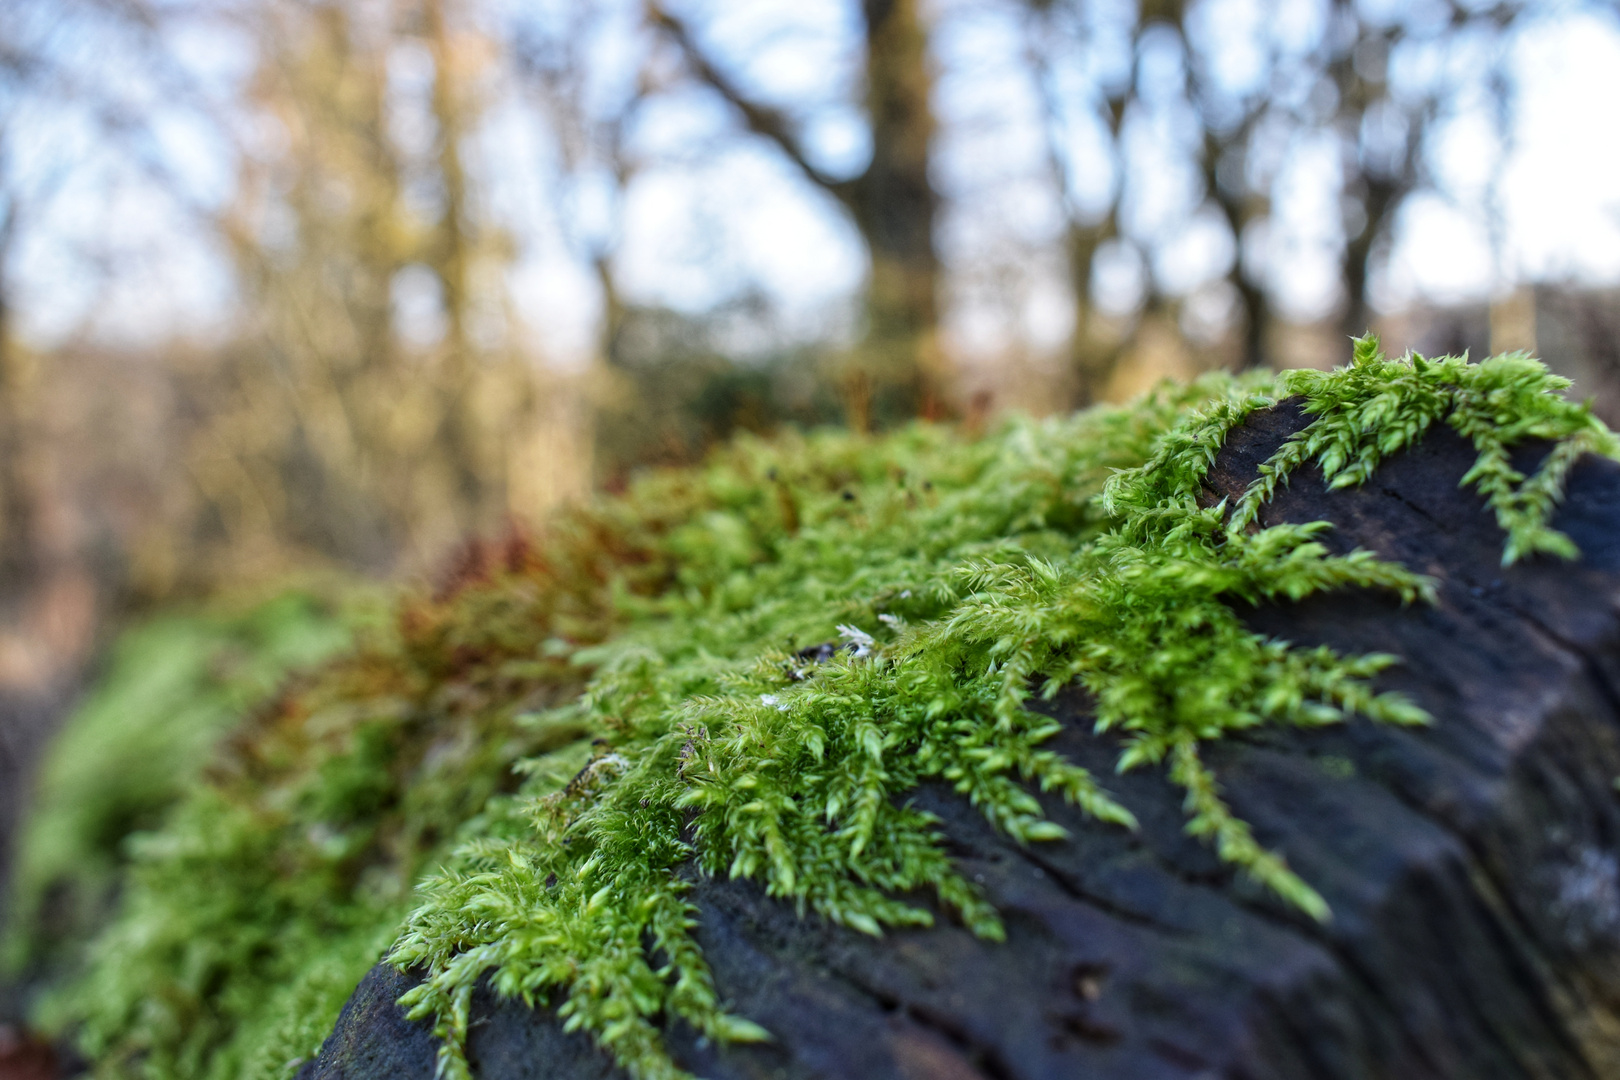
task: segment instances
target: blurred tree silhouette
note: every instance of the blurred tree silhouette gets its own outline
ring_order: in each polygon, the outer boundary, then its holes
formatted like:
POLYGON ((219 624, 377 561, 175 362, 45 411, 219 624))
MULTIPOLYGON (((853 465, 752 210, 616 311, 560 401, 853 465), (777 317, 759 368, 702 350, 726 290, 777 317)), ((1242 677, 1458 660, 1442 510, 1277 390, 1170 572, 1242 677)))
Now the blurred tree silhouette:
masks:
POLYGON ((917 0, 862 0, 859 6, 864 44, 864 106, 871 133, 872 152, 864 170, 849 178, 830 174, 813 161, 790 114, 750 95, 703 47, 688 23, 657 3, 649 4, 650 19, 678 45, 692 76, 719 93, 736 109, 750 131, 773 142, 812 184, 830 194, 846 210, 867 246, 871 263, 865 301, 867 323, 863 343, 839 377, 849 424, 863 430, 877 418, 888 420, 915 415, 938 416, 946 409, 946 379, 938 341, 940 262, 934 238, 938 199, 928 174, 935 127, 930 98, 932 82, 926 27, 917 0))
MULTIPOLYGON (((1299 325, 1315 324, 1323 362, 1372 319, 1374 294, 1413 195, 1442 188, 1433 166, 1437 128, 1488 98, 1500 134, 1511 122, 1513 83, 1503 66, 1513 34, 1548 11, 1524 0, 1378 5, 1362 0, 864 0, 737 6, 694 0, 545 0, 509 7, 478 0, 250 0, 209 8, 134 0, 0 0, 7 25, 0 60, 0 578, 35 579, 44 541, 31 530, 63 455, 94 456, 93 441, 44 432, 44 403, 71 392, 113 399, 127 384, 93 375, 115 352, 89 336, 25 347, 10 330, 17 251, 53 182, 16 153, 10 115, 19 104, 95 115, 102 153, 182 210, 175 219, 225 252, 226 297, 209 328, 119 345, 152 389, 144 457, 106 455, 143 497, 111 530, 149 595, 249 578, 312 562, 377 572, 424 567, 470 531, 493 531, 645 461, 690 457, 735 429, 842 418, 858 427, 991 407, 990 391, 1048 409, 1120 395, 1158 374, 1281 362, 1299 325), (699 212, 670 193, 713 183, 704 162, 758 163, 780 168, 757 173, 849 235, 847 296, 790 328, 777 283, 748 268, 679 299, 649 286, 647 230, 699 212), (593 328, 569 375, 546 361, 567 353, 545 312, 515 311, 511 280, 549 258, 578 270, 562 314, 593 328), (968 328, 996 303, 1007 310, 993 379, 966 384, 968 328), (210 195, 194 159, 204 144, 227 165, 210 195), (1307 254, 1318 260, 1315 308, 1294 299, 1307 254), (1045 288, 1049 326, 1043 345, 1029 330, 1045 288), (208 131, 179 138, 168 130, 180 110, 208 131), (1300 177, 1309 165, 1319 203, 1301 212, 1300 177), (540 208, 524 219, 510 190, 526 186, 540 208)), ((736 261, 741 206, 715 206, 716 223, 687 222, 700 250, 664 279, 736 261)))
MULTIPOLYGON (((1341 220, 1334 223, 1340 255, 1339 329, 1345 341, 1373 325, 1367 288, 1388 253, 1397 217, 1407 196, 1432 183, 1425 139, 1437 116, 1457 104, 1458 85, 1443 78, 1397 88, 1390 79, 1390 57, 1404 46, 1422 62, 1440 63, 1445 45, 1458 42, 1489 62, 1481 78, 1504 94, 1504 43, 1518 19, 1538 9, 1522 0, 1482 4, 1451 3, 1380 9, 1350 0, 1326 2, 1308 33, 1288 32, 1266 16, 1245 26, 1222 21, 1221 5, 1205 0, 1150 0, 1133 16, 1084 0, 1027 0, 1027 49, 1045 113, 1050 168, 1064 196, 1065 246, 1078 314, 1070 352, 1081 404, 1098 398, 1132 343, 1132 332, 1099 326, 1093 289, 1099 256, 1109 246, 1147 253, 1165 241, 1151 226, 1121 227, 1134 193, 1132 143, 1147 125, 1168 120, 1184 129, 1170 138, 1197 167, 1198 190, 1188 217, 1218 223, 1233 251, 1216 280, 1231 304, 1240 336, 1235 362, 1248 367, 1275 361, 1267 336, 1274 322, 1273 295, 1280 260, 1264 252, 1272 226, 1274 189, 1290 150, 1323 139, 1338 163, 1341 220), (1099 146, 1116 161, 1116 178, 1101 205, 1080 198, 1078 146, 1099 146), (1109 63, 1096 54, 1128 44, 1129 52, 1109 63), (1232 58, 1241 53, 1257 58, 1247 71, 1232 58)), ((1140 309, 1150 317, 1178 305, 1149 272, 1140 309)))
MULTIPOLYGON (((594 478, 617 487, 638 464, 688 462, 736 430, 765 431, 787 422, 811 425, 838 422, 851 402, 839 389, 857 393, 856 407, 867 409, 871 380, 862 377, 859 358, 841 357, 844 379, 828 376, 828 349, 770 344, 743 357, 726 343, 738 327, 749 327, 753 338, 777 339, 769 300, 749 291, 699 315, 626 297, 616 262, 625 229, 619 218, 629 187, 657 165, 633 144, 640 110, 679 83, 656 50, 641 59, 613 96, 604 92, 599 54, 604 36, 633 37, 639 11, 626 23, 623 7, 602 1, 567 5, 551 18, 520 22, 510 47, 518 72, 556 139, 564 190, 561 224, 577 257, 589 267, 601 296, 596 355, 604 364, 594 402, 594 478)), ((650 19, 660 23, 669 16, 655 12, 650 19)))
POLYGON ((36 537, 39 440, 30 429, 36 410, 31 395, 37 378, 32 357, 16 337, 10 273, 28 193, 16 179, 14 117, 20 100, 33 89, 43 74, 44 61, 20 29, 16 12, 0 9, 0 607, 16 602, 16 584, 35 577, 40 546, 36 537))
POLYGON ((212 400, 197 439, 196 476, 219 534, 233 552, 272 551, 288 543, 350 566, 387 571, 406 552, 419 564, 472 531, 500 529, 509 511, 505 481, 512 446, 534 420, 535 375, 507 340, 501 276, 512 248, 504 234, 481 221, 461 157, 465 132, 477 122, 478 95, 470 77, 492 44, 467 29, 452 33, 444 2, 431 0, 393 22, 341 3, 267 5, 255 15, 261 54, 250 101, 286 138, 272 153, 245 156, 237 198, 223 221, 254 318, 249 329, 195 395, 212 400), (416 123, 415 144, 395 136, 401 115, 416 123))

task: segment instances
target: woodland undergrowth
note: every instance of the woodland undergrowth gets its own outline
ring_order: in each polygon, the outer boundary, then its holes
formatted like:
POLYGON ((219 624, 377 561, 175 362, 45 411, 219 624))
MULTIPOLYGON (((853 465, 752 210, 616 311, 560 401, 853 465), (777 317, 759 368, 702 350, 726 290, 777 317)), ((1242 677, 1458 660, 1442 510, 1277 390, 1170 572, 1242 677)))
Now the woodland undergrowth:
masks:
POLYGON ((901 897, 922 889, 982 938, 1001 938, 999 915, 945 853, 940 823, 904 797, 922 781, 943 781, 1021 844, 1061 841, 1035 794, 1073 802, 1105 829, 1135 826, 1101 780, 1044 746, 1057 727, 1028 704, 1077 681, 1096 699, 1096 728, 1120 740, 1119 770, 1158 768, 1184 792, 1188 826, 1232 865, 1311 919, 1331 917, 1324 900, 1229 810, 1200 752, 1205 743, 1263 725, 1324 726, 1357 715, 1393 725, 1428 722, 1415 704, 1371 685, 1394 658, 1295 647, 1248 631, 1239 613, 1252 604, 1365 587, 1423 603, 1432 583, 1364 551, 1335 556, 1320 542, 1326 523, 1259 525, 1258 508, 1292 475, 1314 462, 1331 487, 1356 485, 1438 423, 1472 440, 1479 457, 1463 482, 1481 493, 1504 531, 1504 561, 1577 553, 1548 522, 1569 468, 1582 453, 1617 454, 1617 440, 1535 360, 1385 359, 1369 339, 1346 369, 1237 379, 1219 376, 1062 419, 1013 422, 979 439, 921 425, 881 438, 830 434, 736 443, 700 469, 651 475, 624 496, 579 511, 533 542, 473 560, 443 596, 406 605, 397 631, 286 695, 235 735, 211 781, 141 844, 123 915, 108 930, 94 967, 55 1006, 110 1075, 272 1075, 311 1052, 354 982, 390 939, 390 961, 428 974, 402 1001, 442 1037, 442 1073, 463 1079, 471 993, 486 976, 499 994, 550 1003, 641 1080, 684 1076, 665 1053, 660 1028, 677 1019, 714 1041, 765 1039, 769 1033, 725 1008, 693 935, 692 873, 749 879, 802 912, 872 935, 935 918, 901 897), (1253 411, 1298 396, 1313 420, 1280 448, 1241 499, 1207 506, 1202 480, 1229 431, 1253 411), (1534 438, 1554 445, 1532 476, 1514 471, 1511 448, 1534 438))

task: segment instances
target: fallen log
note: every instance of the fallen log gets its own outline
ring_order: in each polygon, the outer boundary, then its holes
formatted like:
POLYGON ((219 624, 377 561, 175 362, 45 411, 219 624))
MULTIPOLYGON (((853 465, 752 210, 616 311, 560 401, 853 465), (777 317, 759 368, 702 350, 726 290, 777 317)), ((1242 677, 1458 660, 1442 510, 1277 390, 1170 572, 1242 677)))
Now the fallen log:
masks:
MULTIPOLYGON (((1138 833, 1096 824, 1056 799, 1043 804, 1072 839, 1022 848, 997 834, 973 808, 944 788, 921 787, 913 801, 942 819, 955 858, 1004 916, 1007 942, 985 943, 941 914, 934 929, 892 931, 879 941, 799 915, 749 882, 694 880, 700 943, 729 1006, 773 1033, 773 1043, 714 1047, 677 1023, 664 1030, 674 1061, 704 1078, 1019 1078, 1327 1080, 1620 1076, 1620 539, 1620 464, 1585 459, 1574 468, 1555 522, 1582 550, 1579 563, 1540 559, 1502 569, 1502 532, 1478 495, 1457 485, 1476 452, 1448 429, 1438 428, 1357 489, 1328 492, 1311 465, 1263 509, 1261 523, 1333 521, 1325 542, 1339 552, 1362 547, 1437 579, 1437 603, 1407 607, 1375 593, 1340 592, 1244 613, 1253 628, 1298 643, 1401 656, 1379 684, 1405 692, 1435 718, 1419 730, 1356 722, 1309 733, 1270 727, 1210 746, 1206 756, 1235 811, 1332 905, 1333 919, 1319 925, 1228 870, 1205 845, 1186 835, 1179 794, 1150 768, 1109 778, 1110 789, 1140 820, 1138 833)), ((380 964, 358 988, 304 1079, 433 1076, 437 1043, 393 1003, 414 981, 380 964)), ((486 989, 475 996, 467 1057, 480 1080, 623 1076, 581 1033, 565 1033, 551 1010, 496 1000, 486 989)), ((1276 448, 1309 419, 1286 403, 1235 430, 1206 479, 1210 502, 1238 495, 1276 448)), ((1119 745, 1092 733, 1085 695, 1069 691, 1043 706, 1066 724, 1052 746, 1101 777, 1110 774, 1119 745)))

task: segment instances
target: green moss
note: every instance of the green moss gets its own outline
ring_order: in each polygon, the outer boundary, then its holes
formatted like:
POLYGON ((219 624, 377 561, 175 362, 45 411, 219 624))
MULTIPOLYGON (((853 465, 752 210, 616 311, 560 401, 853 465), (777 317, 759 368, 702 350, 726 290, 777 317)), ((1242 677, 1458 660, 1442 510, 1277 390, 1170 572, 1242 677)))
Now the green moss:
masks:
POLYGON ((72 963, 85 934, 104 919, 125 863, 124 842, 131 832, 157 827, 169 807, 194 787, 216 740, 248 711, 269 697, 292 670, 312 667, 352 644, 352 628, 364 622, 375 603, 353 590, 340 601, 328 601, 302 589, 263 600, 214 605, 206 610, 167 614, 130 628, 119 637, 95 689, 71 714, 41 767, 30 815, 19 843, 12 925, 6 949, 11 967, 39 970, 72 963))
POLYGON ((685 870, 752 879, 801 910, 871 934, 933 918, 900 897, 922 888, 984 938, 1001 936, 999 916, 945 855, 938 824, 903 795, 928 778, 946 782, 1021 843, 1059 840, 1033 793, 1041 789, 1072 801, 1109 829, 1134 825, 1097 779, 1043 746, 1056 727, 1025 703, 1078 679, 1096 696, 1098 727, 1124 737, 1120 769, 1159 767, 1185 792, 1189 826, 1237 868, 1315 918, 1329 916, 1323 900, 1229 812, 1199 754, 1203 743, 1264 724, 1325 725, 1357 713, 1385 723, 1425 723, 1420 709, 1369 684, 1394 658, 1295 648, 1248 632, 1236 608, 1341 588, 1376 588, 1419 602, 1431 583, 1363 552, 1333 557, 1319 541, 1325 523, 1258 528, 1255 510, 1293 470, 1315 461, 1335 485, 1355 484, 1435 423, 1450 423, 1480 451, 1467 481, 1487 497, 1506 533, 1504 559, 1575 552, 1546 522, 1569 466, 1581 452, 1616 453, 1615 440, 1533 360, 1387 361, 1364 341, 1350 369, 1238 381, 1217 377, 1125 407, 1009 426, 977 441, 921 426, 879 440, 834 435, 736 443, 702 469, 653 475, 622 498, 577 512, 535 543, 472 563, 448 597, 406 605, 398 634, 347 661, 236 736, 227 766, 142 848, 124 913, 106 937, 99 966, 60 1014, 81 1024, 106 1073, 266 1076, 313 1049, 347 991, 405 912, 408 885, 432 865, 389 956, 430 976, 404 999, 443 1036, 446 1075, 467 1076, 462 1049, 472 988, 486 974, 501 994, 549 1000, 638 1077, 680 1076, 663 1050, 658 1024, 677 1016, 711 1039, 764 1039, 766 1032, 723 1009, 692 931, 685 870), (1235 505, 1199 506, 1203 475, 1230 428, 1286 395, 1301 395, 1314 418, 1235 505), (1513 472, 1508 450, 1530 437, 1556 442, 1534 477, 1513 472))
POLYGON ((1506 562, 1537 550, 1571 556, 1570 542, 1545 524, 1568 466, 1581 451, 1615 452, 1614 438, 1583 410, 1552 395, 1564 385, 1527 359, 1388 362, 1366 341, 1348 370, 1284 375, 1272 386, 1205 383, 1210 399, 1176 419, 1143 464, 1103 477, 1142 448, 1117 412, 1003 435, 962 484, 898 513, 904 482, 860 493, 860 516, 825 515, 728 588, 671 598, 659 616, 597 651, 584 705, 608 740, 568 790, 514 805, 515 835, 470 843, 432 880, 391 958, 432 972, 404 1001, 437 1023, 447 1075, 467 1075, 461 1052, 471 988, 488 972, 503 995, 558 995, 568 1025, 585 1029, 637 1077, 679 1076, 663 1051, 656 1020, 677 1016, 710 1039, 763 1039, 767 1033, 723 1010, 691 932, 696 916, 678 869, 691 860, 706 874, 758 879, 770 894, 865 933, 933 918, 896 896, 927 887, 981 937, 1001 937, 998 916, 946 857, 936 821, 902 798, 923 779, 946 780, 1002 830, 1025 844, 1061 838, 1027 789, 1054 790, 1105 823, 1131 828, 1133 819, 1087 773, 1041 747, 1056 725, 1024 707, 1033 686, 1046 695, 1077 679, 1097 698, 1097 730, 1125 732, 1120 770, 1168 761, 1169 780, 1185 789, 1190 832, 1210 839, 1221 856, 1312 916, 1326 919, 1326 903, 1229 812, 1198 752, 1201 743, 1262 724, 1325 725, 1353 713, 1400 725, 1426 722, 1414 704, 1367 685, 1394 658, 1298 649, 1248 632, 1231 605, 1357 586, 1390 590, 1410 602, 1428 594, 1425 579, 1364 552, 1335 558, 1317 540, 1326 523, 1253 528, 1257 507, 1304 462, 1317 461, 1332 487, 1356 483, 1439 419, 1475 441, 1480 461, 1465 479, 1486 494, 1507 534, 1506 562), (1198 505, 1203 476, 1230 427, 1287 394, 1302 395, 1315 420, 1280 450, 1236 507, 1198 505), (836 630, 858 647, 808 671, 790 653, 791 642, 825 639, 836 630), (1531 436, 1561 440, 1534 478, 1512 472, 1506 449, 1531 436))

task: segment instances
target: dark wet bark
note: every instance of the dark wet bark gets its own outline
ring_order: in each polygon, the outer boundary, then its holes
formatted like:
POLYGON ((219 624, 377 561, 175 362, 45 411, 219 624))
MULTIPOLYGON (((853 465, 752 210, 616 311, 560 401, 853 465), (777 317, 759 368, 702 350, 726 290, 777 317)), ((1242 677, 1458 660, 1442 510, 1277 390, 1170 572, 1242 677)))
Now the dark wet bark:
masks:
MULTIPOLYGON (((797 916, 746 882, 699 882, 700 936, 723 996, 778 1037, 772 1045, 715 1049, 676 1025, 667 1035, 677 1061, 711 1080, 755 1078, 1209 1080, 1491 1079, 1620 1077, 1620 746, 1620 466, 1592 460, 1577 466, 1557 522, 1583 549, 1582 562, 1500 568, 1501 534, 1477 497, 1456 487, 1473 451, 1448 431, 1437 431, 1358 490, 1326 494, 1317 472, 1299 476, 1266 511, 1267 522, 1332 519, 1334 548, 1367 547, 1439 579, 1439 604, 1407 608, 1373 595, 1343 594, 1244 613, 1256 628, 1300 643, 1393 652, 1406 661, 1383 681, 1410 694, 1436 717, 1431 729, 1397 731, 1362 721, 1312 733, 1266 731, 1207 752, 1231 805, 1333 905, 1334 921, 1318 927, 1229 873, 1206 847, 1185 835, 1178 793, 1153 769, 1113 777, 1116 746, 1091 734, 1084 696, 1065 694, 1050 707, 1068 722, 1057 748, 1099 774, 1143 823, 1138 835, 1090 823, 1057 802, 1047 806, 1074 839, 1022 849, 994 833, 964 801, 937 787, 918 791, 917 803, 942 817, 963 871, 982 883, 1007 920, 1006 944, 983 943, 952 923, 873 940, 797 916)), ((380 966, 367 977, 307 1077, 431 1077, 434 1041, 391 1003, 410 981, 380 966)), ((553 1014, 479 997, 469 1052, 482 1079, 619 1077, 583 1035, 562 1035, 553 1014)), ((1302 417, 1285 405, 1238 430, 1211 471, 1211 495, 1234 495, 1302 417)))

